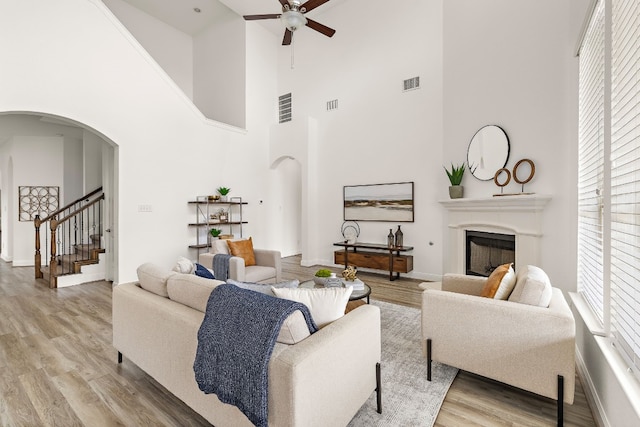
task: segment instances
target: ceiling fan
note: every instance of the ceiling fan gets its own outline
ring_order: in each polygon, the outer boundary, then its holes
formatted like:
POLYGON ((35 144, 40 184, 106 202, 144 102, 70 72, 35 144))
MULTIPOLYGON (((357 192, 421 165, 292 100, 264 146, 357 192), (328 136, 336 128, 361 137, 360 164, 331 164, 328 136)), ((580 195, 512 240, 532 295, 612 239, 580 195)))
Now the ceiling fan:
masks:
POLYGON ((285 45, 290 45, 292 41, 293 32, 297 29, 305 25, 331 38, 335 34, 335 30, 313 20, 306 18, 304 14, 320 6, 330 0, 309 0, 302 4, 300 0, 278 0, 282 6, 282 14, 276 14, 246 15, 242 17, 246 20, 280 19, 286 27, 282 44, 285 45))

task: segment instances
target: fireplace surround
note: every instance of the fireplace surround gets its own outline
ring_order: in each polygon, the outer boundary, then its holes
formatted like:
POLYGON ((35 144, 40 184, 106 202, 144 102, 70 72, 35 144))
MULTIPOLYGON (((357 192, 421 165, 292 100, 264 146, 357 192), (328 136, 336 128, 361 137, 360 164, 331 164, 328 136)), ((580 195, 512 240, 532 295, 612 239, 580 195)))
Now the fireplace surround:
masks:
POLYGON ((468 198, 445 200, 439 202, 447 211, 444 219, 447 229, 444 236, 444 262, 443 269, 444 273, 466 274, 467 231, 503 234, 513 236, 515 247, 514 261, 516 266, 534 265, 542 267, 540 250, 543 226, 543 211, 552 198, 547 195, 529 194, 486 198, 468 198))

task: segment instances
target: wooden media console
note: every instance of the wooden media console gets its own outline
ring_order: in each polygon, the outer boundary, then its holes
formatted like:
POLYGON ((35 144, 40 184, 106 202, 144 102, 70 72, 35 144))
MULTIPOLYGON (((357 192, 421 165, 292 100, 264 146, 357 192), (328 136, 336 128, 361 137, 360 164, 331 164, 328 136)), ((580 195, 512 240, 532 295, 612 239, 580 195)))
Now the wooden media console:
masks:
POLYGON ((400 273, 407 273, 413 270, 413 256, 404 254, 413 250, 413 247, 407 246, 398 247, 372 243, 355 243, 351 244, 343 242, 337 242, 333 245, 345 248, 334 252, 334 262, 337 264, 342 264, 346 267, 352 265, 358 267, 385 270, 389 271, 389 280, 392 281, 400 277, 400 273))

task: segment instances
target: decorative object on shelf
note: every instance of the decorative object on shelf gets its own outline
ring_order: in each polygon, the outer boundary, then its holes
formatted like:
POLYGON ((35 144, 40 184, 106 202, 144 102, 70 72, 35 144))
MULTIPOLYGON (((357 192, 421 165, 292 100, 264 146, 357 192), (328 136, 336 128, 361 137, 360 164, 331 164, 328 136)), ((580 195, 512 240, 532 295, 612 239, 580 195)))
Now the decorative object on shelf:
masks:
POLYGON ((214 238, 219 238, 220 234, 221 236, 222 231, 221 229, 213 228, 211 228, 210 231, 211 236, 214 238))
POLYGON ((358 236, 359 238, 360 230, 358 223, 354 221, 346 221, 342 224, 341 231, 344 238, 345 243, 351 244, 356 243, 358 236))
POLYGON ((495 171, 502 168, 506 165, 509 158, 510 150, 510 143, 506 133, 501 127, 494 125, 487 125, 477 131, 468 145, 467 164, 472 175, 482 181, 489 181, 494 177, 495 171))
POLYGON ((449 194, 451 199, 462 198, 464 190, 463 186, 461 185, 462 179, 464 175, 465 169, 465 164, 456 167, 451 163, 451 171, 444 168, 447 175, 449 179, 451 185, 449 188, 449 194))
POLYGON ((319 269, 315 274, 313 279, 316 284, 321 285, 325 285, 328 278, 330 278, 333 273, 330 270, 326 269, 319 269))
POLYGON ((220 234, 219 237, 219 239, 223 240, 227 240, 235 238, 233 234, 220 234))
POLYGON ((403 247, 403 233, 400 228, 400 225, 398 225, 398 228, 396 232, 395 233, 395 240, 394 238, 395 245, 393 246, 398 247, 403 247))
POLYGON ((220 194, 220 201, 222 202, 226 202, 228 198, 227 197, 228 193, 232 190, 230 188, 224 187, 218 187, 216 191, 220 194))
POLYGON ((399 222, 414 222, 414 187, 413 182, 365 185, 343 186, 344 221, 376 221, 399 222))
POLYGON ((501 194, 494 194, 494 196, 528 195, 534 193, 524 193, 524 184, 525 184, 531 181, 535 174, 535 163, 529 159, 522 159, 516 163, 511 173, 507 168, 502 168, 497 171, 494 176, 494 183, 501 188, 501 194), (512 176, 515 182, 521 185, 521 193, 504 193, 504 187, 510 183, 512 176), (518 175, 518 168, 524 163, 528 164, 530 171, 528 177, 525 179, 520 179, 518 175), (498 181, 503 173, 506 174, 506 180, 503 182, 498 181))
POLYGON ((221 209, 218 210, 217 213, 218 218, 221 223, 225 223, 228 222, 229 217, 228 216, 228 212, 221 208, 221 209))
POLYGON ((390 227, 389 232, 389 233, 387 236, 387 246, 390 248, 394 246, 395 242, 395 238, 393 232, 393 231, 390 227))
POLYGON ((215 202, 220 200, 220 195, 209 195, 208 197, 208 201, 211 202, 215 202))
POLYGON ((348 281, 352 281, 356 280, 357 276, 357 267, 353 265, 350 265, 346 267, 346 268, 342 273, 343 278, 347 280, 348 281))

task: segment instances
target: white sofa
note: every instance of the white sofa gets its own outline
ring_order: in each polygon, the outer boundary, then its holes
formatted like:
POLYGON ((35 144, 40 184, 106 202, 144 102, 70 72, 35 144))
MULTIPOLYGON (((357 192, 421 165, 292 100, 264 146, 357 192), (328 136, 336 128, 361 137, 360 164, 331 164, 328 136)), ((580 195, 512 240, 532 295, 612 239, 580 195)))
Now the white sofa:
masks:
POLYGON ((537 306, 506 300, 493 299, 480 296, 487 278, 454 274, 445 274, 440 289, 428 289, 423 292, 422 307, 422 326, 423 348, 429 363, 433 360, 486 377, 556 400, 558 404, 558 423, 563 424, 563 401, 571 405, 574 399, 575 379, 575 322, 571 311, 560 289, 552 287, 548 307, 537 306))
MULTIPOLYGON (((254 254, 257 265, 251 266, 245 266, 245 262, 243 258, 234 256, 229 260, 229 278, 234 280, 243 282, 266 283, 276 283, 281 281, 281 252, 274 250, 254 249, 254 254)), ((226 240, 212 240, 212 245, 209 252, 203 253, 199 255, 198 262, 207 268, 212 268, 213 262, 213 258, 216 253, 229 254, 226 240)))
MULTIPOLYGON (((379 390, 379 365, 381 354, 380 327, 380 310, 372 305, 366 305, 354 310, 299 342, 291 345, 276 343, 269 365, 268 408, 268 426, 345 426, 375 390, 379 390)), ((117 350, 120 363, 123 355, 146 372, 195 411, 217 427, 253 425, 236 406, 221 403, 215 395, 201 392, 196 382, 193 367, 197 345, 197 335, 211 289, 223 282, 167 271, 163 273, 155 273, 151 284, 130 283, 115 286, 113 290, 113 345, 117 350)))

